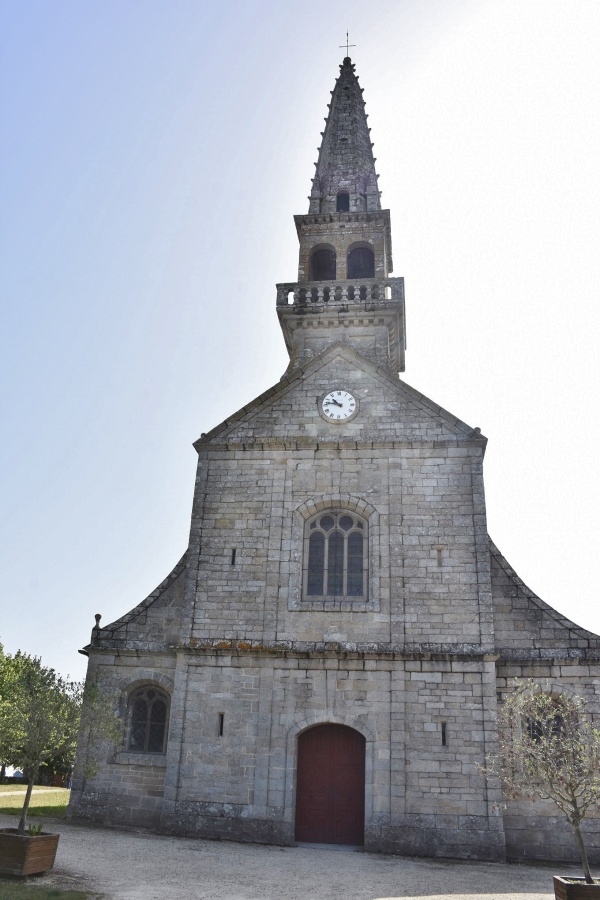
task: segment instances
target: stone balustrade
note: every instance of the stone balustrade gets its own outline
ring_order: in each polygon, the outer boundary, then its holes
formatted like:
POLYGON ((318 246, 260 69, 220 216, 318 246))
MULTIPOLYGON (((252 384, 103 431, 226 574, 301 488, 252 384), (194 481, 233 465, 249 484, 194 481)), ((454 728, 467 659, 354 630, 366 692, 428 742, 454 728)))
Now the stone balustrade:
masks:
POLYGON ((277 284, 277 308, 307 309, 332 306, 365 305, 384 305, 404 302, 404 278, 392 278, 360 279, 277 284))

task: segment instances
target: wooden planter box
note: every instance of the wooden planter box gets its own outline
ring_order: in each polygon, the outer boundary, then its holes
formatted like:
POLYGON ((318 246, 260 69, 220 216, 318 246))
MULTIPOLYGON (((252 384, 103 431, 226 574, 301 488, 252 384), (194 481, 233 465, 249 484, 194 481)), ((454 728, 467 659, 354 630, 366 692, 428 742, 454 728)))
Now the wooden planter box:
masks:
POLYGON ((600 884, 587 884, 583 878, 565 878, 558 876, 553 876, 554 888, 555 896, 556 900, 600 900, 600 884))
POLYGON ((0 829, 0 874, 23 876, 45 872, 52 868, 54 863, 59 839, 59 835, 44 833, 37 835, 19 834, 17 829, 0 829))

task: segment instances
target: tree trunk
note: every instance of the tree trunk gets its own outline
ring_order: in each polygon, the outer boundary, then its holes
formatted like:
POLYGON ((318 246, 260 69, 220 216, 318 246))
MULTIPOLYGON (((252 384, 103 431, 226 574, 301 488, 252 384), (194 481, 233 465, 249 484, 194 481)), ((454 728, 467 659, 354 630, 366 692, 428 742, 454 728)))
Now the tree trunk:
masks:
POLYGON ((28 785, 18 827, 18 833, 24 833, 25 831, 26 820, 31 798, 34 781, 37 774, 37 769, 29 772, 28 785))
POLYGON ((592 877, 587 856, 587 854, 582 836, 580 830, 579 824, 573 824, 573 828, 578 847, 580 854, 583 869, 586 883, 591 884, 595 883, 592 877))

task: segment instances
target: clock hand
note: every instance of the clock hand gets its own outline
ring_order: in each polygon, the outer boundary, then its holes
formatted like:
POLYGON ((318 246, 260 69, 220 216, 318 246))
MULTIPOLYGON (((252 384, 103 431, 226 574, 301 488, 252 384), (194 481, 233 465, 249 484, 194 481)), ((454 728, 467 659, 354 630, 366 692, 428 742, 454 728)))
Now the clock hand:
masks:
POLYGON ((333 399, 326 401, 326 404, 330 404, 332 403, 340 407, 344 406, 343 405, 343 404, 333 399))

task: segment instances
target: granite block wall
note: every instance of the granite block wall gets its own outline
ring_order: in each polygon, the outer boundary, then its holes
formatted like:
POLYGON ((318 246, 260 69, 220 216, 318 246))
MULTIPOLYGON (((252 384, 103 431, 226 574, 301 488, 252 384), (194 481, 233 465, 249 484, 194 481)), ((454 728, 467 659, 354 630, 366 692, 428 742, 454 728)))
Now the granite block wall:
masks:
POLYGON ((181 763, 177 785, 165 791, 163 828, 179 833, 291 843, 294 833, 296 749, 299 733, 319 722, 342 723, 360 731, 367 740, 365 803, 366 847, 395 851, 409 847, 412 853, 501 858, 504 852, 501 820, 498 816, 497 786, 488 785, 487 797, 478 765, 483 759, 485 736, 493 739, 494 719, 486 714, 486 697, 494 687, 493 664, 480 659, 472 661, 379 659, 355 655, 267 655, 209 651, 187 655, 187 705, 181 745, 181 763), (467 843, 460 834, 468 827, 474 839, 467 843))
POLYGON ((151 684, 163 691, 169 699, 173 697, 176 659, 175 653, 151 653, 119 649, 92 653, 88 667, 87 679, 97 683, 105 695, 113 699, 115 711, 120 714, 123 724, 122 739, 115 745, 104 745, 97 752, 94 772, 86 772, 84 760, 87 754, 86 735, 81 735, 68 813, 69 816, 100 821, 111 824, 140 825, 159 828, 163 804, 167 761, 167 754, 127 752, 128 704, 129 695, 139 686, 151 684))

